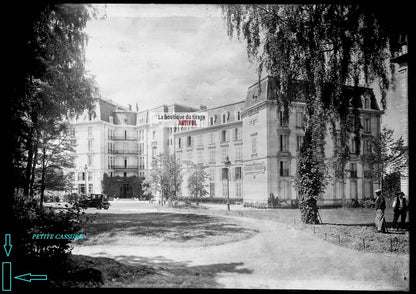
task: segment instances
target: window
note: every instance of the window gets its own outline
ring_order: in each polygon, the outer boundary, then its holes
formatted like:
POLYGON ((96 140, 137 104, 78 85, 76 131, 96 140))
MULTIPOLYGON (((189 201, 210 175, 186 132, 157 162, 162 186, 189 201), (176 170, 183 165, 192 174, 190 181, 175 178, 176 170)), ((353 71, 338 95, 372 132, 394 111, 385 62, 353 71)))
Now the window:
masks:
POLYGON ((182 153, 179 153, 179 151, 176 155, 176 160, 177 158, 178 162, 181 162, 182 158, 182 153))
POLYGON ((241 179, 241 167, 235 167, 235 179, 241 179))
POLYGON ((356 178, 357 176, 357 164, 355 163, 350 163, 350 177, 352 178, 356 178))
POLYGON ((370 133, 371 131, 371 119, 367 117, 367 118, 364 119, 364 130, 366 133, 370 133))
POLYGON ((139 169, 144 169, 145 168, 144 165, 144 157, 139 157, 139 169))
POLYGON ((144 153, 144 143, 139 143, 139 148, 138 152, 139 150, 139 155, 143 155, 144 153))
POLYGON ((223 148, 222 149, 222 160, 223 162, 227 160, 226 159, 228 155, 228 149, 229 148, 225 147, 223 148))
POLYGON ((203 145, 202 139, 202 135, 198 135, 197 138, 198 145, 203 145))
POLYGON ((241 113, 242 112, 238 111, 237 110, 236 117, 238 121, 241 120, 241 113))
POLYGON ((84 177, 84 173, 83 172, 79 172, 78 175, 78 181, 82 181, 85 180, 84 177))
POLYGON ((183 146, 182 138, 178 138, 178 147, 180 150, 183 146))
POLYGON ((255 136, 253 136, 251 142, 252 140, 251 144, 252 142, 252 154, 256 154, 257 152, 257 137, 255 136))
POLYGON ((210 117, 210 126, 214 125, 214 117, 210 117))
POLYGON ((226 114, 224 114, 226 113, 222 114, 222 123, 225 123, 226 121, 226 114))
POLYGON ((304 136, 302 135, 297 135, 297 149, 295 150, 300 151, 301 147, 303 143, 304 136))
POLYGON ((209 180, 212 182, 216 181, 215 180, 215 168, 211 168, 209 171, 209 180))
POLYGON ((203 163, 204 162, 203 159, 203 153, 200 149, 198 152, 198 157, 197 155, 198 161, 197 163, 203 163))
POLYGON ((281 109, 279 117, 280 119, 280 126, 287 126, 288 124, 288 118, 289 117, 285 116, 283 109, 282 111, 281 109))
POLYGON ((108 159, 108 167, 109 169, 113 169, 114 165, 114 157, 109 156, 108 159))
POLYGON ((210 186, 210 192, 209 192, 211 197, 214 197, 215 195, 215 183, 212 183, 211 181, 210 186))
POLYGON ((216 149, 210 149, 209 152, 209 161, 211 162, 215 162, 216 158, 215 160, 216 149))
POLYGON ((211 132, 210 135, 210 144, 215 144, 215 132, 211 132))
POLYGON ((371 108, 370 105, 370 99, 369 98, 365 98, 364 101, 364 109, 370 109, 371 108))
POLYGON ((279 136, 279 151, 284 152, 288 152, 289 140, 289 136, 286 134, 284 134, 279 136))
POLYGON ((88 181, 91 181, 93 178, 93 173, 92 172, 88 172, 88 181))
POLYGON ((190 151, 188 152, 187 153, 187 160, 189 161, 193 161, 193 153, 194 152, 190 151))
POLYGON ((365 140, 363 141, 364 147, 364 153, 372 153, 372 145, 371 140, 365 140))
POLYGON ((236 162, 238 160, 242 160, 242 147, 240 146, 236 146, 235 149, 235 158, 236 162))
POLYGON ((228 183, 229 182, 225 181, 222 183, 223 189, 223 197, 227 197, 228 195, 228 191, 229 193, 228 188, 228 183))
POLYGON ((228 134, 227 130, 222 130, 221 133, 221 143, 228 142, 228 134))
POLYGON ((85 184, 78 184, 78 188, 79 194, 85 194, 85 184))
POLYGON ((152 133, 152 139, 155 140, 156 138, 156 133, 154 130, 152 133))
POLYGON ((187 147, 192 147, 192 136, 188 136, 187 139, 187 147))
POLYGON ((234 131, 234 140, 241 140, 241 135, 242 131, 241 128, 235 128, 234 131))
POLYGON ((228 168, 222 168, 222 175, 221 179, 224 180, 228 179, 228 168))
POLYGON ((88 140, 88 151, 93 151, 93 140, 88 140))
POLYGON ((88 165, 91 166, 93 165, 93 155, 88 155, 88 165))
POLYGON ((153 147, 152 150, 152 157, 156 157, 156 153, 157 151, 156 147, 153 147))
MULTIPOLYGON (((127 177, 127 172, 123 172, 123 177, 127 177)), ((124 183, 123 185, 125 185, 124 183)))
POLYGON ((91 137, 92 135, 92 128, 90 125, 88 128, 88 136, 91 137))
POLYGON ((128 166, 127 158, 125 156, 124 161, 124 168, 127 168, 128 166))
POLYGON ((288 161, 285 161, 281 160, 280 163, 280 176, 287 177, 289 176, 289 165, 288 161))
POLYGON ((355 154, 357 153, 357 140, 354 138, 351 139, 350 149, 350 153, 355 154))
POLYGON ((242 185, 241 182, 236 182, 236 197, 242 197, 242 188, 241 190, 242 185))
POLYGON ((303 128, 303 112, 297 112, 296 115, 296 127, 301 128, 303 128))

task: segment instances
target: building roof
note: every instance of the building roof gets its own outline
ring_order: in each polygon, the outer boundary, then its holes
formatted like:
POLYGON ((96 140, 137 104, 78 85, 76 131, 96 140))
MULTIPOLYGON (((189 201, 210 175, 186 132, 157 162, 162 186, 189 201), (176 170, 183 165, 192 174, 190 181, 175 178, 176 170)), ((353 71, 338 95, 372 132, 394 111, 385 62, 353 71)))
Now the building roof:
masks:
MULTIPOLYGON (((275 77, 266 76, 266 77, 257 82, 248 88, 245 104, 245 108, 249 108, 253 105, 258 104, 264 101, 269 100, 269 101, 276 100, 279 93, 279 83, 277 78, 275 77)), ((371 99, 370 109, 379 110, 379 108, 372 89, 365 87, 344 86, 343 91, 343 95, 350 97, 352 103, 352 98, 357 97, 361 98, 365 95, 371 99)), ((294 86, 288 94, 292 97, 291 101, 296 102, 306 102, 305 96, 304 96, 309 83, 306 81, 298 80, 294 82, 294 86)), ((360 98, 357 102, 357 107, 362 108, 362 102, 360 98)), ((330 84, 328 84, 327 90, 330 91, 330 84)))

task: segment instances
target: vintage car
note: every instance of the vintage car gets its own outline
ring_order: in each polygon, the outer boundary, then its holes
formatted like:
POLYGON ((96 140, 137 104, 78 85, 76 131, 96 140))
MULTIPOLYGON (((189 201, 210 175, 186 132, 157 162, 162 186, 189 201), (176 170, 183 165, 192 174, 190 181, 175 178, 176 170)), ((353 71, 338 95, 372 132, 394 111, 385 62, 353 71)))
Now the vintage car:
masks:
POLYGON ((110 203, 109 203, 107 195, 103 194, 90 194, 89 196, 85 196, 83 200, 80 201, 79 206, 85 208, 91 207, 95 207, 98 209, 102 209, 103 207, 106 211, 110 206, 110 203))

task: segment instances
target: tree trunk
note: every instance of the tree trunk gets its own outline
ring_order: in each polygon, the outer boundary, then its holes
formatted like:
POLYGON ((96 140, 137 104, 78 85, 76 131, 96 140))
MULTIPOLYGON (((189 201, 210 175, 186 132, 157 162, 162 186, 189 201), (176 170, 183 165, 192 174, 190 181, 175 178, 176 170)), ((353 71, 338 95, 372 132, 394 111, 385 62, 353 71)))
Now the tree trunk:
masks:
POLYGON ((32 167, 31 175, 30 184, 29 188, 30 198, 33 198, 34 196, 34 191, 33 187, 34 183, 36 166, 38 158, 38 150, 39 134, 34 144, 34 157, 32 167))
POLYGON ((41 209, 43 206, 44 195, 45 185, 45 175, 46 169, 45 165, 46 149, 47 148, 43 147, 42 168, 41 173, 41 188, 40 203, 41 209))
POLYGON ((30 132, 29 132, 26 144, 26 148, 28 151, 28 155, 26 169, 25 173, 24 192, 24 196, 27 197, 29 196, 30 183, 31 175, 33 160, 33 143, 32 138, 33 132, 33 128, 30 128, 30 132))

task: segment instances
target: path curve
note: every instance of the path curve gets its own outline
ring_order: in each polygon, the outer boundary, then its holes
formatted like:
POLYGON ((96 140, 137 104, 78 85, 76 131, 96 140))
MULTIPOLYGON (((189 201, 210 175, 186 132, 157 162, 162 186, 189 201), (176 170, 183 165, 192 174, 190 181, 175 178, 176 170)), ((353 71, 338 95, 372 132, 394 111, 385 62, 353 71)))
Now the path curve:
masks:
POLYGON ((277 289, 311 289, 334 290, 396 290, 409 291, 409 257, 401 255, 368 253, 356 251, 329 243, 306 232, 300 231, 281 223, 245 217, 221 216, 237 219, 241 226, 257 229, 259 233, 249 239, 220 245, 183 248, 174 248, 159 246, 105 246, 86 246, 76 245, 72 253, 99 257, 109 257, 117 259, 121 256, 134 256, 170 260, 176 262, 186 262, 191 266, 224 263, 243 263, 238 268, 247 269, 252 273, 218 273, 215 280, 224 288, 277 289))

